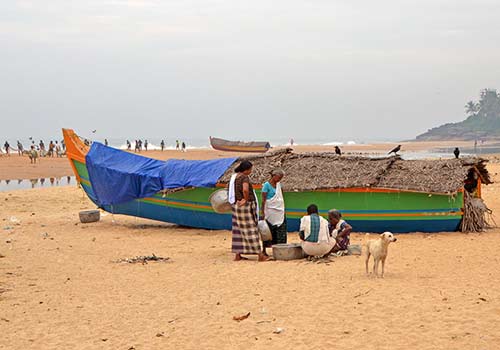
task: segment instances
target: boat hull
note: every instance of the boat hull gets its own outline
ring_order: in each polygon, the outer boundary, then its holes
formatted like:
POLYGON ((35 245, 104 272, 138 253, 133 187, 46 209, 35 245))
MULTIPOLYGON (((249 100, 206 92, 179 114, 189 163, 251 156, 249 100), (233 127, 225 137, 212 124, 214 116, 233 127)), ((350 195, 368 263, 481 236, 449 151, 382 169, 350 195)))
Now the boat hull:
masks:
POLYGON ((245 142, 231 141, 215 138, 210 138, 210 143, 213 149, 222 151, 233 152, 263 153, 268 151, 271 145, 267 142, 245 142))
MULTIPOLYGON (((329 209, 336 208, 342 211, 344 219, 350 223, 356 232, 379 232, 390 231, 394 233, 456 231, 461 221, 463 202, 463 193, 459 192, 455 195, 433 194, 383 189, 352 188, 332 191, 284 192, 288 232, 298 231, 301 217, 305 214, 305 207, 314 202, 320 209, 320 214, 326 217, 329 209)), ((140 217, 192 227, 216 230, 231 230, 231 214, 219 214, 214 212, 208 200, 210 194, 218 188, 194 188, 165 195, 158 194, 154 196, 111 206, 104 206, 103 209, 111 213, 140 217)), ((92 201, 96 202, 85 163, 81 160, 69 158, 82 187, 92 201)), ((261 195, 257 189, 258 198, 261 195)))

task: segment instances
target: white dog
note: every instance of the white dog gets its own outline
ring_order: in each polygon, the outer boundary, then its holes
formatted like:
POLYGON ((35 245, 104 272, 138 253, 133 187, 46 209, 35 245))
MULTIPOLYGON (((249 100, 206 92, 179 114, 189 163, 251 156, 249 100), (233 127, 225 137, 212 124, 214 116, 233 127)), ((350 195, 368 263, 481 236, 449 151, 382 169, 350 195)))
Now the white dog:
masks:
POLYGON ((398 241, 391 232, 385 232, 380 235, 378 239, 373 240, 369 240, 366 244, 366 258, 365 263, 367 276, 369 274, 368 269, 368 262, 371 255, 373 256, 374 261, 373 272, 376 277, 378 277, 378 269, 379 261, 383 262, 382 263, 382 272, 380 277, 383 277, 384 273, 385 260, 387 256, 389 243, 398 241))

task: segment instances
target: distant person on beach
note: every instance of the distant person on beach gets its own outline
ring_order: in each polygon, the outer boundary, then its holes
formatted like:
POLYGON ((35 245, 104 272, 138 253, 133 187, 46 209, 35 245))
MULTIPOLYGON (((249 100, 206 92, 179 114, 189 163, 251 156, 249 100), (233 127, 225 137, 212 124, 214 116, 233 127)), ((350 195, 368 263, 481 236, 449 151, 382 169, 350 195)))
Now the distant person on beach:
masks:
POLYGON ((62 157, 62 153, 60 145, 59 146, 58 141, 55 141, 55 152, 57 157, 62 157))
POLYGON ((63 153, 64 152, 66 151, 66 146, 64 140, 65 139, 61 140, 61 145, 63 153))
POLYGON ((458 147, 456 147, 453 153, 454 153, 456 159, 458 159, 460 154, 460 151, 458 147))
POLYGON ((138 140, 135 140, 134 152, 136 152, 136 154, 139 150, 139 144, 138 140))
POLYGON ((8 156, 10 156, 10 145, 7 140, 6 142, 5 140, 4 147, 5 151, 8 156))
POLYGON ((54 157, 54 152, 55 146, 52 140, 51 140, 49 144, 49 147, 48 156, 53 157, 54 157))
POLYGON ((179 140, 176 140, 176 150, 179 150, 180 149, 180 145, 179 140))
POLYGON ((110 145, 108 144, 108 140, 106 139, 104 140, 105 146, 106 146, 110 145))
POLYGON ((232 204, 232 252, 235 253, 234 261, 239 261, 243 259, 241 254, 249 254, 258 255, 258 261, 265 261, 269 259, 261 252, 260 241, 257 225, 258 221, 257 216, 257 203, 255 194, 249 175, 251 174, 253 165, 250 161, 244 160, 235 169, 236 175, 230 185, 230 190, 234 195, 234 200, 232 204))
POLYGON ((336 243, 335 238, 330 236, 328 221, 318 214, 318 207, 314 204, 310 204, 307 209, 307 215, 301 218, 299 236, 302 241, 301 245, 304 251, 308 256, 319 257, 327 256, 334 247, 336 243))
POLYGON ((294 144, 294 140, 292 137, 290 140, 290 146, 293 146, 294 144))
POLYGON ((186 152, 186 146, 185 142, 182 142, 182 152, 186 152))
POLYGON ((131 149, 131 144, 129 140, 126 140, 126 142, 127 150, 130 151, 131 149))
POLYGON ((336 244, 330 253, 335 253, 339 251, 347 250, 350 243, 350 234, 353 228, 346 221, 342 219, 342 215, 340 211, 336 209, 332 209, 328 211, 329 228, 330 236, 335 237, 336 244))
POLYGON ((269 181, 265 182, 262 187, 261 194, 262 194, 261 219, 266 221, 270 229, 272 236, 272 241, 263 241, 263 254, 267 255, 266 248, 270 247, 275 244, 283 244, 287 243, 287 230, 285 214, 285 205, 280 182, 284 176, 284 171, 280 169, 274 169, 271 173, 271 177, 269 181))
POLYGON ((165 143, 163 139, 160 144, 161 148, 161 151, 164 151, 165 145, 165 143))
POLYGON ((28 155, 32 164, 35 164, 38 158, 38 154, 37 150, 36 150, 34 145, 31 145, 31 148, 28 155))
POLYGON ((145 151, 148 151, 148 142, 149 141, 145 140, 144 145, 145 151))
POLYGON ((40 157, 44 157, 45 155, 45 145, 43 141, 41 139, 39 143, 40 157))
POLYGON ((20 156, 24 155, 23 154, 24 149, 22 144, 18 139, 17 142, 17 147, 18 155, 20 156))

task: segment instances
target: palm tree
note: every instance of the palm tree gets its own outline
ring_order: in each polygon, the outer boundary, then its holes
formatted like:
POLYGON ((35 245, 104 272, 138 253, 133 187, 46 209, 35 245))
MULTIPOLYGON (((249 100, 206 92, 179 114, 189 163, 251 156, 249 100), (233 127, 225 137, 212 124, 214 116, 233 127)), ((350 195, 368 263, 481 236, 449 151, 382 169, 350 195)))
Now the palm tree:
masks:
POLYGON ((480 108, 479 104, 472 101, 469 101, 465 106, 466 111, 467 115, 472 115, 478 112, 480 108))

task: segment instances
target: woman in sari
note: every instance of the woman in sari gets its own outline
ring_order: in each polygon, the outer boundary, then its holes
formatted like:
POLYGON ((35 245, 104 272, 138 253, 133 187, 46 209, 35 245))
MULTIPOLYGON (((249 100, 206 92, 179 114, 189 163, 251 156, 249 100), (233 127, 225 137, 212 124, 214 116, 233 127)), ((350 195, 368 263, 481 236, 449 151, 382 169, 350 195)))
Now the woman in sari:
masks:
POLYGON ((235 253, 234 261, 239 261, 243 259, 241 254, 253 254, 258 256, 258 261, 266 261, 268 258, 261 251, 259 235, 257 225, 257 205, 256 196, 249 177, 252 171, 252 163, 244 159, 235 170, 236 174, 232 179, 230 183, 229 199, 232 206, 232 252, 235 253))
POLYGON ((271 179, 263 184, 261 194, 262 192, 262 198, 261 219, 267 222, 272 235, 272 240, 263 242, 263 253, 267 256, 266 248, 276 244, 282 244, 287 243, 287 230, 285 214, 285 206, 280 182, 284 176, 284 171, 280 169, 276 169, 271 172, 271 179))

